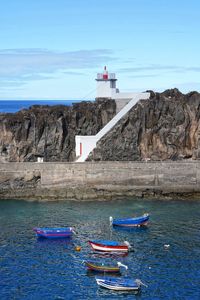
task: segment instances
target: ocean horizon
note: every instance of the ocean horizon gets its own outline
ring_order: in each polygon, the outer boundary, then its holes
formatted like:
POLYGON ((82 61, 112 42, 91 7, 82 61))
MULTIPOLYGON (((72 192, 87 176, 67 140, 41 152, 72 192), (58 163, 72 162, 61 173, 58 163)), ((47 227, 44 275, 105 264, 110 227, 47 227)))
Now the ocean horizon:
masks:
POLYGON ((53 100, 0 100, 0 113, 14 113, 23 109, 27 109, 32 106, 35 105, 47 105, 51 106, 58 105, 63 105, 70 106, 74 103, 79 103, 83 101, 94 101, 92 100, 55 100, 51 99, 53 100))

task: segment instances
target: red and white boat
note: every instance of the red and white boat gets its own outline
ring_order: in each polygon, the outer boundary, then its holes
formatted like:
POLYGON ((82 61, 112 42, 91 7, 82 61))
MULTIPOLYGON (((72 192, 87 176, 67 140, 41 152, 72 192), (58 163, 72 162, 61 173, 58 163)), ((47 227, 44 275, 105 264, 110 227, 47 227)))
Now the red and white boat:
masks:
POLYGON ((99 240, 95 240, 91 241, 92 240, 88 241, 93 250, 97 251, 110 252, 120 252, 126 253, 130 250, 131 246, 130 246, 129 242, 125 241, 124 243, 120 243, 115 241, 99 240))

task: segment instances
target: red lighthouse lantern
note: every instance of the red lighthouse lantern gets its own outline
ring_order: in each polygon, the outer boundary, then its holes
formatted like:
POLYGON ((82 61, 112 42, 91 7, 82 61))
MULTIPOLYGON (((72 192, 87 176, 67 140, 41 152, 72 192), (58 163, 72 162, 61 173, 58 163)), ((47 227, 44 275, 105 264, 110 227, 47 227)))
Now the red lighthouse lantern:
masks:
POLYGON ((103 78, 104 80, 108 80, 108 72, 106 68, 106 65, 104 68, 103 78))

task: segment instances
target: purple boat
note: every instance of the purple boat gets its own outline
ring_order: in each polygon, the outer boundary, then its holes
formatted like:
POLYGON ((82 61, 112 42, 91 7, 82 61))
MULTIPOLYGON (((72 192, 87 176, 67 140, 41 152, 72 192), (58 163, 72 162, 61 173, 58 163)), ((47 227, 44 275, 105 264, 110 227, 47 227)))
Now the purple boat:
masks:
POLYGON ((73 232, 73 228, 71 227, 61 227, 63 228, 55 227, 46 227, 40 228, 36 227, 38 228, 33 228, 33 230, 36 234, 37 237, 50 238, 67 238, 72 236, 73 232))

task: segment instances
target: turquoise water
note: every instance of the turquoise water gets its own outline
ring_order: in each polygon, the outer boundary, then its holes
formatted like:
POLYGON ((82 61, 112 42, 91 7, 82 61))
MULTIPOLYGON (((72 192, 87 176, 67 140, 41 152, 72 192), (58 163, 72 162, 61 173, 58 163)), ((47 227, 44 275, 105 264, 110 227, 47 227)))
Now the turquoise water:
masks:
POLYGON ((0 226, 1 230, 0 243, 0 300, 14 299, 18 300, 43 299, 143 299, 199 299, 200 269, 200 236, 199 232, 200 224, 200 201, 167 201, 133 200, 105 202, 59 202, 43 203, 8 200, 0 201, 0 226), (97 286, 93 274, 87 272, 82 261, 87 259, 112 261, 110 260, 120 261, 129 266, 128 277, 141 279, 148 287, 143 287, 141 292, 137 295, 130 293, 122 293, 106 290, 97 286), (93 253, 87 243, 88 239, 112 239, 118 241, 128 240, 134 247, 134 252, 130 252, 126 257, 103 258, 93 253), (118 217, 128 217, 132 215, 139 215, 148 211, 151 215, 151 221, 147 229, 137 229, 130 231, 110 229, 109 224, 109 216, 118 217), (38 240, 31 229, 36 226, 74 226, 77 234, 70 240, 38 240), (73 248, 78 244, 82 249, 79 253, 73 248), (171 244, 167 251, 163 244, 171 244))

